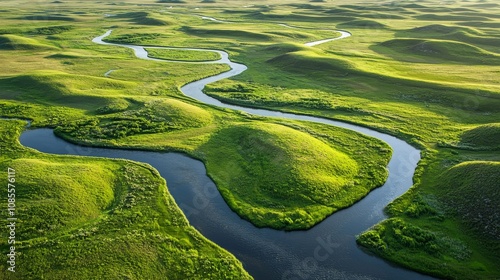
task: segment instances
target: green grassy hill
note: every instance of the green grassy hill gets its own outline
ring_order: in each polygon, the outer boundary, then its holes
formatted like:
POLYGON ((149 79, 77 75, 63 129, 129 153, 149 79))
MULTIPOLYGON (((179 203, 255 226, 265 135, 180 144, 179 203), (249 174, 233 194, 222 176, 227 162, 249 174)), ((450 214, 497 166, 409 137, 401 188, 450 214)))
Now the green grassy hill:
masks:
POLYGON ((129 12, 127 13, 119 14, 111 18, 121 18, 130 19, 132 23, 138 24, 140 25, 161 26, 165 26, 174 24, 174 23, 163 16, 160 16, 159 14, 148 12, 129 12))
POLYGON ((179 126, 192 127, 198 127, 206 125, 213 121, 213 117, 211 113, 204 109, 176 99, 169 98, 161 100, 153 101, 146 104, 146 108, 150 111, 151 115, 161 118, 165 121, 178 124, 179 126))
POLYGON ((310 49, 302 44, 296 43, 275 43, 277 44, 272 44, 268 46, 266 46, 264 50, 267 52, 270 52, 280 54, 305 50, 306 50, 310 49))
POLYGON ((39 13, 28 15, 22 18, 22 19, 36 22, 37 21, 63 21, 70 22, 77 21, 79 17, 74 16, 70 16, 61 14, 52 14, 48 13, 44 12, 46 13, 39 13))
MULTIPOLYGON (((498 242, 500 242, 500 162, 476 161, 470 161, 456 165, 444 172, 438 179, 437 186, 439 190, 439 194, 447 210, 454 215, 465 224, 469 230, 476 231, 480 234, 498 242)), ((500 249, 500 245, 496 250, 500 249)))
POLYGON ((234 30, 233 28, 221 29, 209 28, 193 27, 185 26, 180 29, 184 32, 191 35, 202 37, 211 37, 215 36, 220 37, 235 39, 241 41, 241 42, 257 40, 258 41, 272 41, 274 36, 261 32, 256 32, 244 30, 234 30))
MULTIPOLYGON (((91 39, 113 28, 109 41, 134 44, 221 49, 227 51, 232 59, 249 67, 239 76, 212 84, 207 89, 210 95, 228 102, 342 120, 386 132, 420 148, 422 157, 414 177, 415 186, 386 209, 391 219, 381 224, 359 241, 380 256, 414 269, 449 279, 499 279, 497 240, 478 228, 492 229, 493 222, 481 223, 481 216, 491 218, 498 212, 484 195, 493 196, 496 167, 489 167, 491 161, 500 161, 497 139, 500 114, 499 51, 500 42, 499 5, 493 0, 476 0, 451 2, 433 1, 413 3, 338 0, 310 3, 298 0, 259 0, 248 5, 240 1, 220 0, 206 5, 197 0, 176 4, 127 0, 110 2, 40 0, 35 4, 25 1, 0 1, 0 116, 34 119, 33 127, 56 127, 56 133, 79 143, 135 149, 184 152, 207 163, 208 170, 234 211, 257 224, 284 229, 307 229, 334 211, 352 204, 385 181, 390 149, 379 141, 341 129, 310 123, 272 120, 203 105, 183 95, 178 89, 188 82, 229 70, 219 64, 188 64, 162 63, 136 59, 130 49, 93 44, 91 39), (313 47, 302 46, 306 42, 334 37, 332 26, 346 29, 354 36, 313 47), (226 24, 202 19, 201 15, 226 20, 226 24)), ((22 203, 27 213, 23 243, 19 266, 27 269, 22 279, 40 278, 195 279, 247 278, 238 261, 199 235, 185 220, 164 188, 164 183, 150 167, 128 162, 49 156, 20 148, 11 132, 21 130, 21 124, 0 130, 0 164, 3 169, 12 164, 27 172, 20 172, 22 194, 31 200, 22 203), (35 211, 52 223, 53 227, 31 214, 35 211), (93 174, 87 170, 89 164, 96 170, 93 174), (89 184, 100 179, 107 184, 89 184), (82 204, 70 205, 69 198, 82 204)))
POLYGON ((235 126, 221 130, 201 149, 207 151, 206 162, 208 172, 214 179, 228 204, 242 216, 250 220, 258 226, 266 226, 283 229, 289 229, 309 227, 339 208, 346 206, 345 202, 356 198, 360 194, 351 189, 353 180, 358 171, 357 163, 346 155, 307 134, 281 125, 260 123, 235 126), (221 147, 215 150, 214 146, 221 147))
MULTIPOLYGON (((448 13, 449 14, 444 14, 426 13, 428 14, 422 14, 414 17, 419 20, 432 21, 444 21, 442 22, 451 21, 486 21, 491 20, 487 17, 479 16, 472 16, 456 15, 448 13)), ((441 12, 446 12, 446 10, 441 10, 441 12)))
POLYGON ((456 26, 439 24, 430 24, 432 25, 427 25, 410 29, 404 32, 406 32, 414 37, 421 37, 434 38, 440 36, 453 34, 459 32, 464 32, 468 33, 472 35, 485 35, 477 29, 460 26, 456 26))
POLYGON ((414 62, 439 63, 447 62, 465 64, 496 65, 500 63, 500 55, 486 51, 473 45, 453 41, 437 40, 411 39, 393 39, 380 43, 377 47, 373 47, 373 49, 399 60, 414 62))
POLYGON ((354 71, 354 67, 344 60, 339 60, 332 57, 327 57, 310 50, 298 51, 286 53, 272 58, 265 61, 269 64, 284 70, 286 71, 302 73, 308 73, 308 75, 317 75, 317 77, 328 76, 338 76, 343 77, 354 71))
MULTIPOLYGON (((17 170, 23 170, 18 179, 19 183, 15 194, 19 197, 19 202, 23 209, 19 214, 20 219, 30 221, 28 225, 23 225, 18 232, 20 239, 27 240, 34 238, 53 236, 72 227, 97 218, 106 209, 111 206, 115 196, 114 182, 116 176, 112 173, 120 171, 115 167, 108 167, 101 165, 94 166, 89 163, 75 161, 70 163, 63 161, 55 161, 32 158, 19 158, 11 161, 9 166, 17 170), (35 174, 45 174, 45 176, 35 176, 35 174)), ((116 194, 124 191, 116 189, 116 194)))
POLYGON ((0 35, 0 50, 41 50, 39 51, 46 50, 53 50, 57 49, 56 47, 49 45, 41 43, 37 40, 16 35, 4 34, 6 35, 0 35))
POLYGON ((201 108, 176 99, 168 98, 143 102, 132 99, 128 100, 120 99, 111 99, 107 105, 97 109, 98 117, 88 117, 63 124, 55 130, 56 134, 73 141, 87 144, 91 141, 101 141, 108 139, 111 143, 115 144, 114 140, 133 135, 142 134, 148 134, 202 127, 210 124, 214 119, 211 113, 201 108))
POLYGON ((0 97, 21 101, 27 101, 41 104, 64 105, 71 107, 84 109, 93 110, 105 105, 111 101, 111 96, 127 93, 127 89, 134 87, 135 83, 109 79, 102 77, 95 77, 83 75, 75 75, 57 71, 45 70, 43 71, 37 71, 33 73, 0 79, 0 84, 6 88, 17 89, 15 94, 5 91, 0 93, 0 97))
POLYGON ((187 61, 212 61, 220 59, 220 54, 213 52, 204 52, 187 50, 165 49, 146 48, 149 57, 154 57, 154 58, 170 60, 187 61))
MULTIPOLYGON (((165 182, 155 170, 149 166, 128 161, 71 156, 48 155, 19 146, 18 137, 25 123, 20 121, 0 121, 0 128, 0 167, 5 170, 9 167, 16 170, 16 236, 16 274, 1 273, 0 279, 32 279, 36 278, 59 279, 159 279, 167 277, 175 279, 252 279, 244 270, 240 262, 227 252, 205 238, 191 226, 168 192, 165 182)), ((0 247, 1 252, 8 252, 7 238, 1 238, 0 247)), ((7 198, 7 188, 2 188, 0 194, 7 198)), ((2 261, 0 268, 5 272, 8 264, 2 261)))
POLYGON ((359 19, 361 20, 355 20, 342 23, 337 25, 338 28, 372 28, 376 29, 387 28, 387 26, 375 20, 363 19, 364 20, 359 19))
POLYGON ((481 125, 472 129, 465 131, 461 136, 460 145, 469 146, 478 149, 500 149, 500 123, 490 123, 492 124, 481 125))
MULTIPOLYGON (((437 154, 435 158, 424 159, 421 165, 427 167, 417 169, 417 173, 426 172, 410 191, 390 204, 385 211, 392 217, 358 236, 358 243, 381 256, 406 267, 439 277, 454 279, 495 279, 500 273, 498 266, 500 246, 500 184, 500 163, 497 155, 489 153, 492 161, 472 160, 454 151, 445 151, 437 154)), ((473 152, 469 152, 468 157, 477 157, 473 152)))
MULTIPOLYGON (((396 32, 396 37, 417 38, 448 40, 466 43, 474 45, 499 46, 500 40, 497 36, 488 36, 483 32, 474 27, 438 24, 432 24, 396 32)), ((498 24, 495 22, 480 22, 479 26, 488 27, 482 25, 486 24, 490 25, 498 24)), ((474 26, 474 22, 471 21, 469 25, 474 26)), ((467 21, 465 25, 469 24, 467 21)))

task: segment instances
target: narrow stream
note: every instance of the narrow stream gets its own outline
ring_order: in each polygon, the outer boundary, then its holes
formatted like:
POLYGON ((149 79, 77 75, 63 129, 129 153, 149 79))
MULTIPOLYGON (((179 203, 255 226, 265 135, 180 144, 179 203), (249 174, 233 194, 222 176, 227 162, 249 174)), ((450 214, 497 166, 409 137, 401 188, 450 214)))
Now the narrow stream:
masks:
MULTIPOLYGON (((107 157, 112 158, 125 158, 148 163, 155 167, 166 180, 170 192, 193 226, 208 238, 234 254, 244 265, 245 269, 256 279, 426 279, 434 278, 395 266, 363 251, 355 242, 355 236, 387 217, 383 213, 384 207, 411 187, 413 174, 420 158, 420 151, 392 136, 351 124, 315 117, 231 105, 223 103, 204 94, 202 90, 207 84, 237 75, 246 70, 247 66, 230 61, 227 52, 216 50, 207 50, 217 52, 222 56, 220 60, 205 63, 225 63, 232 67, 230 71, 187 84, 180 89, 186 95, 207 104, 246 112, 255 115, 316 122, 345 128, 377 138, 389 144, 393 150, 393 156, 388 165, 389 175, 387 182, 351 207, 337 212, 309 230, 288 232, 257 228, 232 212, 220 195, 211 179, 207 177, 205 168, 202 163, 181 154, 81 147, 67 142, 54 136, 51 129, 28 130, 21 135, 20 140, 23 145, 48 153, 107 157)), ((165 62, 164 60, 149 58, 143 46, 106 43, 101 40, 112 32, 108 31, 104 35, 94 38, 93 42, 106 45, 131 48, 139 58, 165 62)))

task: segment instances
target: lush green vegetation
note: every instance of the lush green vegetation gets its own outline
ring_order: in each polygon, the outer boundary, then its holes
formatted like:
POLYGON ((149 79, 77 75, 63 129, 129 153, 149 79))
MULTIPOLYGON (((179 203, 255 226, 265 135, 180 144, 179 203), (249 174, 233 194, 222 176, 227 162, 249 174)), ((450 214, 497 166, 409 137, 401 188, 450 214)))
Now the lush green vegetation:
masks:
POLYGON ((470 147, 474 149, 500 149, 500 144, 498 139, 500 139, 500 123, 490 123, 492 124, 481 125, 474 128, 466 131, 461 135, 460 140, 460 145, 470 147))
POLYGON ((221 58, 219 54, 215 52, 205 52, 190 50, 184 50, 168 49, 170 50, 163 49, 147 48, 148 56, 156 58, 169 60, 188 61, 212 61, 217 60, 221 58))
POLYGON ((468 65, 475 64, 498 65, 500 62, 500 55, 486 51, 469 44, 451 41, 441 40, 409 39, 394 39, 380 43, 378 48, 374 48, 382 53, 393 57, 398 60, 413 62, 424 62, 430 58, 435 58, 434 63, 451 62, 468 65))
MULTIPOLYGON (((496 72, 500 69, 498 47, 498 18, 493 10, 483 11, 479 7, 457 4, 445 8, 436 3, 431 2, 420 5, 342 5, 334 9, 317 5, 299 6, 307 10, 309 17, 283 17, 296 26, 308 27, 312 23, 327 23, 326 19, 318 20, 322 15, 331 14, 330 24, 338 23, 336 27, 348 29, 354 35, 347 39, 310 48, 290 43, 255 44, 236 57, 249 66, 249 70, 237 77, 210 85, 205 91, 212 96, 236 104, 318 115, 359 123, 396 135, 424 149, 423 159, 415 176, 415 185, 412 190, 390 206, 387 211, 393 218, 360 236, 359 242, 377 254, 410 268, 445 278, 469 279, 498 277, 498 239, 487 233, 474 230, 478 225, 457 214, 453 209, 488 209, 498 213, 498 203, 489 204, 498 194, 496 179, 486 180, 475 179, 482 184, 467 187, 471 192, 456 193, 444 190, 444 176, 453 172, 453 178, 447 178, 449 186, 454 188, 474 179, 468 179, 464 169, 458 168, 456 172, 447 170, 460 162, 473 160, 499 162, 497 124, 500 114, 500 90, 496 72), (479 197, 487 200, 466 203, 458 198, 479 197), (468 16, 460 15, 460 8, 467 8, 468 16), (459 22, 474 17, 475 23, 459 22), (474 195, 474 188, 485 196, 474 195), (392 14, 380 15, 380 9, 392 14)), ((477 222, 482 220, 489 229, 499 222, 497 216, 486 211, 470 216, 477 222)), ((274 5, 265 14, 267 18, 276 18, 287 10, 274 5)), ((473 170, 483 178, 492 172, 486 165, 477 165, 473 170)), ((309 31, 304 27, 301 32, 309 31)))
POLYGON ((160 99, 148 101, 136 110, 127 110, 129 107, 125 101, 117 104, 113 103, 97 109, 101 117, 88 118, 66 123, 56 128, 55 132, 64 137, 68 137, 83 142, 87 139, 118 139, 128 136, 138 134, 146 134, 178 130, 182 129, 206 126, 212 122, 212 115, 203 109, 175 99, 160 99))
MULTIPOLYGON (((56 127, 57 134, 82 144, 185 152, 203 161, 231 208, 258 226, 292 229, 310 227, 332 212, 349 205, 383 182, 390 150, 379 141, 322 125, 264 119, 202 105, 182 95, 178 88, 188 82, 228 70, 226 65, 161 63, 136 59, 129 49, 92 44, 90 39, 113 28, 109 41, 143 45, 223 49, 250 68, 242 75, 210 85, 206 90, 210 95, 230 103, 322 116, 360 124, 393 134, 423 149, 423 158, 415 175, 413 189, 386 208, 391 218, 361 235, 358 242, 380 256, 413 269, 450 279, 499 278, 500 251, 494 229, 498 227, 498 184, 500 96, 499 68, 500 5, 491 0, 445 3, 434 1, 418 3, 353 1, 313 2, 256 0, 253 5, 245 7, 239 1, 124 1, 107 5, 61 1, 14 1, 1 2, 0 53, 0 116, 31 118, 35 127, 56 127), (338 36, 331 26, 350 31, 354 36, 309 48, 303 43, 338 36), (217 18, 229 23, 213 22, 191 14, 197 6, 196 13, 217 18), (304 194, 297 191, 298 185, 304 188, 304 194)), ((159 274, 179 278, 237 278, 242 266, 225 252, 203 239, 187 223, 164 189, 164 183, 151 168, 128 162, 48 156, 31 152, 13 144, 21 126, 3 122, 2 145, 3 166, 13 164, 32 174, 60 168, 62 176, 34 176, 25 185, 26 196, 40 204, 26 202, 26 210, 43 213, 45 220, 27 217, 25 252, 22 265, 38 276, 54 269, 60 278, 76 275, 84 279, 91 270, 111 277, 154 278, 159 274), (128 208, 127 194, 133 193, 136 204, 128 208), (68 204, 71 197, 84 201, 81 205, 68 204), (136 185, 148 181, 149 189, 140 190, 136 185), (48 197, 59 202, 51 205, 39 198, 48 197), (97 166, 92 174, 85 173, 90 164, 97 166), (170 262, 164 261, 166 256, 179 256, 170 262), (88 187, 89 180, 102 182, 88 187), (136 275, 138 266, 145 274, 136 275), (53 221, 54 229, 44 221, 53 221)), ((208 54, 163 51, 154 55, 161 58, 209 59, 208 54)))
MULTIPOLYGON (((203 151, 208 172, 217 184, 219 189, 230 206, 242 216, 257 225, 283 229, 302 229, 310 227, 339 209, 347 207, 364 196, 373 188, 379 186, 385 181, 386 176, 385 167, 390 151, 381 143, 371 146, 373 150, 364 155, 365 159, 375 163, 379 166, 371 166, 370 171, 360 172, 360 164, 364 164, 333 148, 341 143, 333 143, 333 147, 322 141, 316 139, 308 134, 283 125, 258 123, 236 125, 219 131, 205 144, 199 148, 203 151)), ((336 137, 346 140, 341 133, 333 134, 329 132, 326 137, 336 137)), ((354 135, 359 144, 365 142, 366 138, 354 135)))
POLYGON ((397 218, 391 218, 375 226, 375 227, 359 236, 358 243, 373 250, 378 254, 391 260, 410 268, 416 269, 423 272, 430 273, 439 277, 454 279, 474 279, 481 278, 485 279, 492 275, 484 271, 486 269, 480 262, 470 261, 472 251, 461 241, 439 233, 416 226, 397 218))
MULTIPOLYGON (((164 181, 152 167, 128 161, 50 155, 39 153, 21 146, 17 140, 26 122, 2 120, 0 124, 1 146, 0 166, 4 170, 11 168, 16 170, 15 192, 16 198, 16 255, 16 273, 2 273, 2 279, 30 279, 34 278, 81 279, 98 278, 155 279, 167 276, 174 278, 218 278, 247 279, 251 278, 243 269, 241 263, 221 248, 207 240, 190 225, 168 192, 164 181)), ((10 251, 6 231, 2 231, 0 244, 1 252, 10 251)), ((7 188, 2 188, 1 195, 7 198, 7 188)), ((0 267, 5 272, 8 264, 4 261, 0 267)))
POLYGON ((20 36, 8 34, 0 35, 0 49, 5 50, 35 50, 54 49, 55 47, 48 45, 39 43, 39 42, 33 39, 28 38, 20 36))
POLYGON ((127 19, 131 20, 132 23, 143 25, 161 26, 174 24, 174 23, 170 21, 165 17, 157 13, 145 12, 140 11, 142 12, 129 12, 116 15, 116 17, 121 18, 127 19))
POLYGON ((425 177, 409 192, 389 205, 387 209, 388 214, 396 218, 389 219, 358 236, 358 243, 376 253, 404 266, 441 277, 455 279, 493 279, 499 274, 495 264, 500 260, 497 253, 500 249, 499 244, 499 236, 500 224, 498 219, 500 198, 500 189, 498 184, 500 167, 498 156, 487 159, 491 161, 474 161, 478 156, 471 152, 465 156, 448 151, 438 154, 435 159, 426 159, 423 163, 430 168, 424 172, 425 177))
POLYGON ((309 228, 339 209, 345 208, 366 195, 370 190, 383 184, 387 175, 385 167, 391 155, 391 150, 386 144, 350 131, 317 124, 264 122, 255 120, 249 123, 249 119, 233 114, 222 114, 216 110, 208 108, 204 109, 173 99, 167 99, 160 102, 147 103, 140 109, 100 115, 71 122, 57 127, 55 132, 62 137, 81 144, 90 145, 129 147, 144 149, 171 150, 183 151, 206 162, 208 173, 215 181, 224 198, 236 212, 256 225, 284 229, 300 229, 309 228))

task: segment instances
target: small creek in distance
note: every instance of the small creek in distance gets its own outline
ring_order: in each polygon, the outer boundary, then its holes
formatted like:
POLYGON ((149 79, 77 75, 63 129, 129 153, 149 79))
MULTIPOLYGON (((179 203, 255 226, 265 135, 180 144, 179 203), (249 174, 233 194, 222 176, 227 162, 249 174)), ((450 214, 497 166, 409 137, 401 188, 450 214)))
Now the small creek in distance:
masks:
MULTIPOLYGON (((240 74, 248 68, 244 65, 230 61, 228 54, 223 51, 186 48, 186 50, 213 51, 221 54, 221 59, 204 63, 225 63, 231 67, 230 71, 219 74, 184 85, 180 90, 186 95, 206 104, 242 111, 255 115, 316 122, 345 128, 377 138, 389 144, 393 150, 393 155, 388 165, 389 177, 383 186, 372 191, 364 198, 350 207, 335 213, 309 230, 287 232, 265 228, 259 229, 241 218, 229 208, 206 173, 204 165, 199 161, 177 153, 166 153, 83 147, 72 144, 56 137, 51 129, 26 130, 20 137, 21 144, 47 153, 122 158, 148 163, 157 169, 166 180, 169 191, 192 225, 206 237, 235 255, 243 264, 246 270, 256 279, 432 279, 434 278, 395 266, 379 258, 366 253, 355 243, 355 236, 386 218, 383 212, 384 207, 411 187, 413 174, 420 158, 420 151, 395 137, 363 127, 347 123, 316 117, 249 108, 227 104, 204 94, 202 90, 207 84, 240 74)), ((167 63, 173 62, 148 57, 144 46, 108 43, 101 40, 112 32, 111 31, 93 39, 94 43, 118 47, 125 47, 133 49, 137 57, 167 63)), ((340 38, 348 37, 346 31, 340 38)), ((321 40, 327 42, 333 39, 321 40)))

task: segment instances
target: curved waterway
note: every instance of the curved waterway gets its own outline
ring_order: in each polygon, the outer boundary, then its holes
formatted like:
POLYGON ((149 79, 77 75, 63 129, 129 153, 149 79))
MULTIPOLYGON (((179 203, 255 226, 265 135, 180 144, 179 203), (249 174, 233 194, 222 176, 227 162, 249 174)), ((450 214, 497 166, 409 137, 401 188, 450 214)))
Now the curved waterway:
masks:
MULTIPOLYGON (((23 145, 37 149, 43 152, 58 154, 69 154, 115 158, 124 158, 148 163, 155 167, 166 180, 170 192, 193 226, 208 238, 235 255, 243 264, 246 270, 256 279, 433 279, 427 276, 395 266, 362 250, 355 242, 355 236, 386 218, 382 208, 409 189, 415 169, 420 158, 420 151, 392 136, 363 127, 323 118, 242 107, 223 103, 204 94, 202 90, 206 84, 237 75, 246 70, 247 66, 230 61, 227 52, 216 50, 204 50, 218 52, 222 59, 206 63, 225 63, 231 67, 230 71, 187 84, 180 89, 186 95, 207 104, 246 112, 254 115, 315 122, 345 128, 377 138, 389 144, 393 150, 393 155, 388 165, 389 177, 383 186, 372 191, 364 198, 349 208, 337 212, 309 230, 288 232, 264 228, 260 229, 240 218, 229 208, 220 195, 201 162, 177 153, 165 153, 83 147, 71 144, 54 136, 51 129, 28 130, 21 135, 20 140, 23 145)), ((112 32, 108 31, 103 35, 96 38, 92 42, 106 45, 131 48, 139 58, 164 62, 166 61, 147 57, 147 51, 141 46, 108 43, 101 40, 112 32)))

